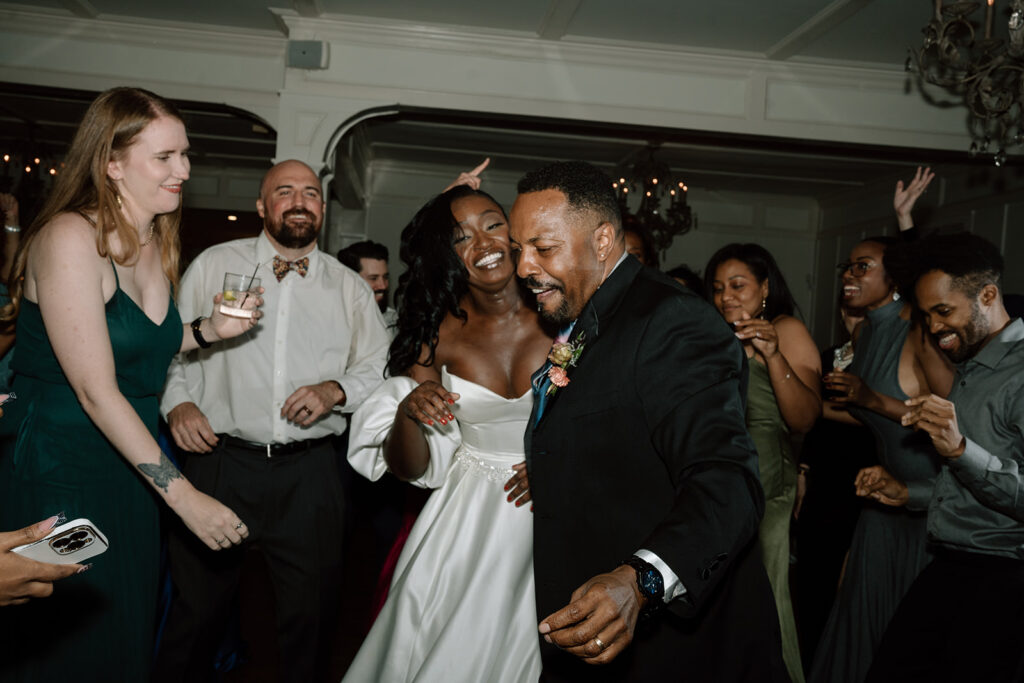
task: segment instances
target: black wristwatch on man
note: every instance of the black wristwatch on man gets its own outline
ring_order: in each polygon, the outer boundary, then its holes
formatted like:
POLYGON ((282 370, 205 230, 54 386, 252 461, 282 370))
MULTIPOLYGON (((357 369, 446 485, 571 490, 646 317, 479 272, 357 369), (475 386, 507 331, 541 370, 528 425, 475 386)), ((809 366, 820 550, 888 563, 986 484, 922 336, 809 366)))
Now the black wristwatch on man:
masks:
POLYGON ((633 555, 622 563, 634 569, 636 573, 636 580, 639 591, 646 599, 646 603, 641 612, 641 616, 648 616, 664 604, 664 582, 661 572, 654 566, 641 558, 633 555))

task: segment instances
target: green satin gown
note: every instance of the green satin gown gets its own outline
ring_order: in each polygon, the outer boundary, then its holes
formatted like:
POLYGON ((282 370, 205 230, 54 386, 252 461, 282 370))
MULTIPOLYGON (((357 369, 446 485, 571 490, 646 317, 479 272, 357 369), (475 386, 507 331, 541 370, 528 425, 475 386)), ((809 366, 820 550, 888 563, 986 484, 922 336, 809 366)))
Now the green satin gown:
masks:
MULTIPOLYGON (((5 655, 0 660, 0 681, 147 681, 153 645, 158 581, 159 543, 158 497, 136 470, 113 447, 82 409, 53 352, 37 305, 23 299, 17 326, 17 348, 12 362, 17 400, 4 406, 3 430, 8 433, 0 466, 0 530, 18 529, 63 511, 69 520, 88 517, 109 540, 109 551, 92 559, 92 569, 54 584, 53 596, 0 610, 5 655)), ((158 423, 158 394, 163 388, 168 365, 182 343, 182 323, 172 299, 163 323, 155 324, 119 286, 104 308, 114 357, 118 387, 155 437, 158 423)))
POLYGON ((797 467, 794 457, 788 428, 781 415, 766 366, 751 357, 749 364, 747 425, 757 450, 761 483, 765 493, 765 512, 759 530, 764 562, 775 598, 781 629, 784 661, 793 683, 803 683, 804 678, 789 586, 790 521, 795 501, 797 478, 797 467))

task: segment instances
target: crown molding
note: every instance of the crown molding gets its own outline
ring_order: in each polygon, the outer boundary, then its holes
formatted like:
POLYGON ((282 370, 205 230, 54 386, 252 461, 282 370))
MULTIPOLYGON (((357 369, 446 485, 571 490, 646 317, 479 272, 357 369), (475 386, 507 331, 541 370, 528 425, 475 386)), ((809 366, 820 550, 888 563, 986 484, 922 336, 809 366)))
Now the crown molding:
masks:
POLYGON ((417 50, 542 62, 557 61, 658 72, 678 72, 681 65, 704 73, 749 74, 753 71, 779 76, 788 75, 797 78, 818 73, 819 77, 868 78, 901 82, 905 77, 902 65, 883 66, 873 63, 832 60, 793 59, 782 62, 770 59, 763 53, 686 48, 673 45, 565 37, 556 41, 539 38, 535 33, 462 26, 427 24, 395 20, 375 21, 362 17, 338 14, 324 14, 315 19, 303 17, 292 9, 270 8, 282 30, 290 38, 323 40, 344 45, 417 50))
POLYGON ((246 30, 176 21, 143 20, 106 14, 94 19, 79 18, 66 11, 38 8, 26 9, 24 5, 0 2, 0 32, 45 36, 51 39, 58 37, 63 39, 148 47, 153 47, 258 57, 283 58, 287 40, 275 31, 246 30))

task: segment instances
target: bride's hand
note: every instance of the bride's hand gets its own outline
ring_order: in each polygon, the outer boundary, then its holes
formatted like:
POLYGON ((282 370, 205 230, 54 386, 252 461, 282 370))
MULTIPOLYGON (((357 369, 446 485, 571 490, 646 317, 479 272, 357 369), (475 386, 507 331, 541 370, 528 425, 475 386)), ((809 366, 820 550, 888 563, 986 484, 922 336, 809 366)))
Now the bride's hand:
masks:
POLYGON ((526 463, 522 462, 512 466, 515 473, 505 484, 504 490, 509 492, 507 498, 508 503, 515 501, 516 507, 520 507, 528 502, 532 499, 532 495, 529 489, 529 483, 526 463))
POLYGON ((400 411, 407 417, 424 425, 431 426, 436 422, 445 425, 454 419, 454 415, 450 412, 450 407, 460 398, 459 394, 450 392, 436 381, 428 380, 416 387, 399 405, 400 411))

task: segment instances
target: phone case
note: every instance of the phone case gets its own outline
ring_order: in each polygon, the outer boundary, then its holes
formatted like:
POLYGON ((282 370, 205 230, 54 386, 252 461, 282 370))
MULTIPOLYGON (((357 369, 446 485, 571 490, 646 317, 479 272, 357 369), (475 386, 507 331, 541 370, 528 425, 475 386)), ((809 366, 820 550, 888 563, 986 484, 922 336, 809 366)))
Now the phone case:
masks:
POLYGON ((16 547, 11 550, 26 557, 43 562, 62 564, 70 564, 79 563, 105 552, 109 546, 107 539, 88 519, 80 518, 68 522, 55 528, 44 538, 32 543, 16 547))

